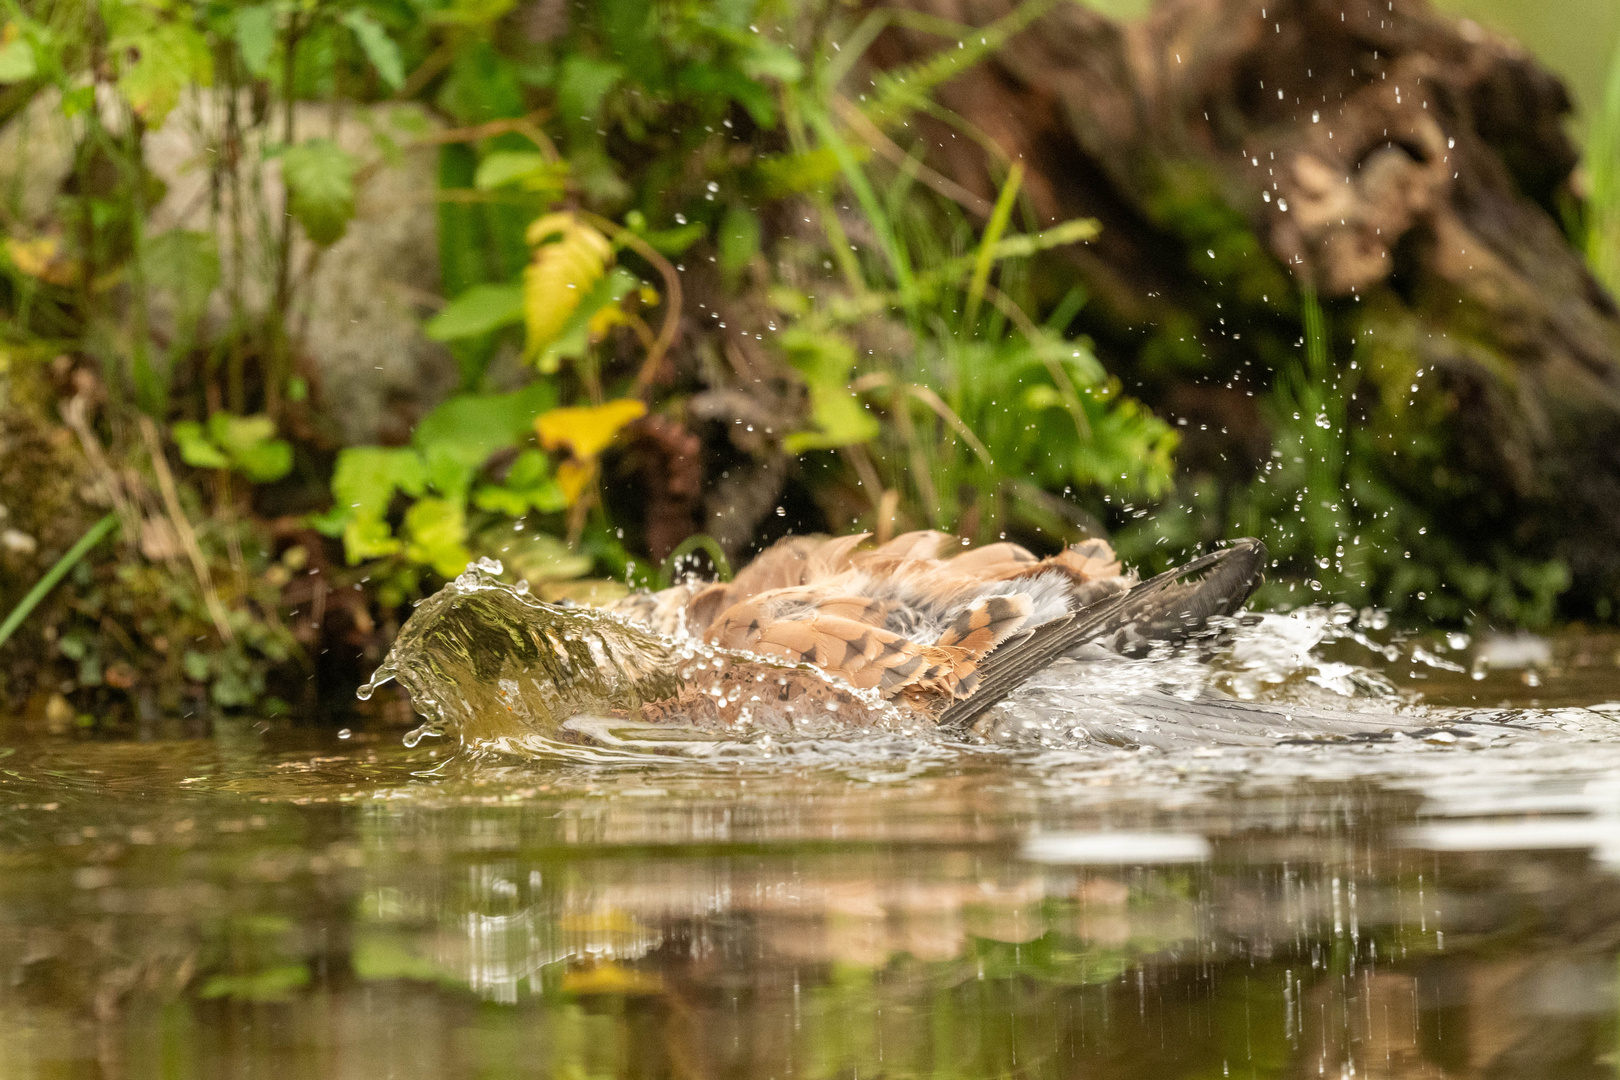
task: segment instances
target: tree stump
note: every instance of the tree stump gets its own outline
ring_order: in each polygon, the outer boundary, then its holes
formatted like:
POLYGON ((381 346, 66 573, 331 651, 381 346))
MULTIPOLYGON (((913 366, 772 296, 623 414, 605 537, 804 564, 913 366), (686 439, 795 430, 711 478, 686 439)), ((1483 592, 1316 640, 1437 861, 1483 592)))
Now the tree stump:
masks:
MULTIPOLYGON (((1302 352, 1302 294, 1312 289, 1326 309, 1338 374, 1355 371, 1348 414, 1368 446, 1377 480, 1423 511, 1425 533, 1409 537, 1415 558, 1504 567, 1516 560, 1561 560, 1573 577, 1565 611, 1611 615, 1620 596, 1620 314, 1563 232, 1580 211, 1571 180, 1579 157, 1563 126, 1571 102, 1564 86, 1517 45, 1410 0, 1165 0, 1144 21, 1123 26, 1077 4, 1058 4, 997 53, 940 88, 934 96, 1029 171, 1024 188, 1043 225, 1086 215, 1101 220, 1101 236, 1062 254, 1092 297, 1079 323, 1130 390, 1186 425, 1182 465, 1228 486, 1247 482, 1272 450, 1263 391, 1302 352)), ((936 120, 923 120, 932 165, 978 196, 994 198, 995 155, 936 120)), ((891 25, 869 53, 875 66, 896 69, 938 51, 945 38, 891 25)), ((1013 10, 1010 0, 905 0, 906 7, 981 27, 1013 10)))

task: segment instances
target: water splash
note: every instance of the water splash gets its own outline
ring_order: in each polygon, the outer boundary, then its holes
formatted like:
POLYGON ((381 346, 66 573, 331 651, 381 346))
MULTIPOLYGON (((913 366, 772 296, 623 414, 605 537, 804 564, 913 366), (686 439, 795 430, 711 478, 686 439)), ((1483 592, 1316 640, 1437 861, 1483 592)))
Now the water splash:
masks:
POLYGON ((869 691, 857 690, 810 665, 788 665, 749 653, 721 650, 690 637, 665 639, 602 611, 551 605, 497 580, 500 564, 482 560, 418 606, 383 663, 358 693, 365 700, 389 680, 398 680, 426 722, 405 737, 408 747, 429 736, 456 735, 464 747, 524 757, 571 753, 588 743, 597 757, 614 757, 622 747, 703 757, 716 745, 770 747, 768 736, 820 737, 848 730, 834 722, 832 712, 861 714, 869 725, 903 731, 909 720, 869 691), (786 685, 789 672, 797 678, 781 705, 767 688, 786 685))
MULTIPOLYGON (((599 766, 689 763, 703 766, 836 767, 881 777, 907 776, 965 752, 1169 751, 1335 744, 1463 747, 1487 745, 1509 730, 1549 729, 1537 715, 1509 711, 1439 709, 1397 685, 1393 672, 1421 681, 1425 672, 1468 673, 1453 657, 1470 645, 1467 635, 1402 636, 1379 611, 1317 605, 1282 614, 1249 614, 1225 621, 1195 645, 1132 659, 1093 650, 1058 662, 985 716, 967 733, 942 733, 810 667, 791 668, 799 675, 813 672, 840 701, 857 701, 864 716, 852 731, 851 712, 810 708, 788 719, 738 703, 750 687, 791 670, 765 658, 718 650, 691 638, 664 639, 603 612, 550 605, 495 579, 501 567, 492 561, 476 564, 418 607, 385 661, 359 693, 362 699, 397 678, 425 722, 405 738, 411 747, 427 736, 454 735, 463 747, 510 756, 599 766)), ((1488 640, 1479 647, 1497 663, 1519 662, 1488 640)), ((1549 728, 1568 730, 1567 716, 1549 728)))

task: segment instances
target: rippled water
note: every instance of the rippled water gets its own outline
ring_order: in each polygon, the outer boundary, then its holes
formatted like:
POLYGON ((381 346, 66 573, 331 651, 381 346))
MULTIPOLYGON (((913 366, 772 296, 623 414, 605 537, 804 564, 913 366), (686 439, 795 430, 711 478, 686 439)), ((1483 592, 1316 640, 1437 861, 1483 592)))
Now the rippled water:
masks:
POLYGON ((384 709, 351 730, 223 720, 211 740, 95 743, 30 735, 19 718, 0 733, 0 1076, 633 1077, 1588 1077, 1615 1073, 1620 939, 1620 703, 1619 637, 1567 634, 1553 640, 1398 636, 1373 613, 1312 609, 1246 621, 1206 650, 1141 661, 1074 661, 1053 670, 973 732, 950 739, 888 723, 852 735, 816 730, 721 738, 715 731, 597 723, 469 754, 453 732, 406 747, 384 709))

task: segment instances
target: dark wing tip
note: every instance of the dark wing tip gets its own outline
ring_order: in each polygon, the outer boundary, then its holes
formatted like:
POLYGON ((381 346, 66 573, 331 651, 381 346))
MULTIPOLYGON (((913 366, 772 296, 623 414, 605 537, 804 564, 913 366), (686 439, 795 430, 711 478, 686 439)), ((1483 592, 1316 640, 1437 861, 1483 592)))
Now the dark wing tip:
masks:
POLYGON ((939 717, 939 725, 961 728, 1000 701, 1030 677, 1076 647, 1097 640, 1118 651, 1138 651, 1155 643, 1182 640, 1205 626, 1211 618, 1236 613, 1261 582, 1267 551, 1261 540, 1243 538, 1119 594, 1014 637, 989 654, 980 665, 980 683, 973 696, 949 705, 939 717))

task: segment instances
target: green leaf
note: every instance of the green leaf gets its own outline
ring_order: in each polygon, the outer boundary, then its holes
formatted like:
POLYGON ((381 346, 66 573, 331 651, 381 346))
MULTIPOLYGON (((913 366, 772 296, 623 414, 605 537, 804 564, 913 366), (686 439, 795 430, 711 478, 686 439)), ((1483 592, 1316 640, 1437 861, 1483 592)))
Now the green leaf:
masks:
POLYGON ((245 64, 255 77, 264 78, 269 75, 271 59, 276 42, 276 18, 274 8, 271 4, 261 4, 237 9, 233 21, 233 36, 245 64))
POLYGON ((224 451, 233 466, 254 483, 267 483, 281 478, 290 472, 294 460, 291 444, 275 437, 275 422, 265 414, 242 417, 218 411, 208 418, 207 433, 213 443, 224 451))
POLYGON ((555 405, 556 389, 548 383, 538 382, 517 391, 501 394, 465 394, 451 397, 433 410, 418 424, 412 438, 414 447, 425 457, 432 451, 474 468, 479 467, 496 451, 515 445, 532 434, 534 418, 555 405))
POLYGON ((868 442, 878 437, 881 432, 879 423, 847 388, 813 384, 809 387, 811 400, 811 419, 818 430, 791 433, 783 439, 784 450, 791 454, 798 454, 813 449, 828 449, 868 442))
POLYGON ((575 53, 563 62, 558 81, 557 98, 559 115, 563 122, 571 125, 594 124, 606 94, 624 78, 626 73, 622 65, 575 53))
POLYGON ((523 151, 494 151, 480 162, 473 185, 480 190, 490 190, 511 185, 533 192, 551 191, 562 192, 568 173, 568 164, 561 162, 549 162, 540 153, 523 151))
POLYGON ((431 339, 442 342, 478 337, 505 326, 521 323, 523 319, 523 295, 521 283, 497 285, 474 285, 452 300, 424 326, 424 332, 431 339))
POLYGON ((804 67, 790 47, 756 35, 751 38, 755 45, 744 55, 741 66, 752 79, 772 79, 784 83, 795 83, 803 77, 804 67))
POLYGON ((537 355, 536 362, 542 372, 556 371, 562 359, 582 359, 589 347, 589 327, 591 319, 604 308, 618 303, 642 283, 636 276, 621 267, 614 267, 608 274, 598 281, 580 301, 567 321, 556 335, 537 355))
POLYGON ((289 192, 288 207, 312 242, 322 246, 330 245, 343 235, 355 209, 353 180, 357 167, 356 159, 330 139, 316 138, 286 149, 281 155, 283 178, 289 192))
POLYGON ((112 55, 135 58, 133 63, 125 62, 117 80, 118 87, 132 109, 150 127, 157 128, 177 104, 184 89, 191 84, 207 85, 212 79, 212 56, 206 37, 186 23, 157 21, 149 16, 133 17, 127 10, 117 31, 112 34, 108 49, 112 55))
MULTIPOLYGON (((825 188, 838 178, 842 168, 837 154, 831 148, 821 147, 804 153, 764 156, 757 159, 753 171, 761 192, 767 199, 777 199, 788 195, 825 188)), ((870 155, 870 150, 863 145, 850 148, 858 160, 865 161, 870 155)))
POLYGON ((404 556, 411 561, 429 566, 443 577, 453 577, 462 572, 472 557, 466 545, 467 533, 464 504, 458 500, 423 498, 412 505, 406 513, 404 522, 407 539, 404 556))
POLYGON ((720 270, 729 279, 733 279, 754 257, 761 249, 761 224, 757 215, 745 206, 734 205, 728 208, 722 220, 718 237, 718 253, 720 270))
POLYGON ((667 256, 677 256, 706 234, 707 228, 703 222, 692 222, 663 230, 637 230, 639 235, 654 249, 667 256))
POLYGON ((781 340, 789 361, 804 378, 809 390, 811 405, 810 419, 815 430, 790 433, 783 441, 784 449, 793 455, 812 449, 827 449, 872 441, 882 432, 879 424, 847 387, 856 363, 856 354, 852 344, 840 335, 795 328, 784 333, 781 340))
POLYGON ((343 18, 343 22, 355 35, 368 59, 381 78, 393 89, 397 90, 403 85, 405 76, 400 52, 397 45, 378 22, 369 14, 361 10, 351 10, 343 18))
POLYGON ((340 534, 344 543, 346 558, 350 565, 356 565, 366 560, 394 555, 403 550, 404 544, 393 537, 387 522, 379 518, 359 518, 350 521, 342 528, 340 534))
POLYGON ((532 509, 544 512, 554 512, 564 509, 568 503, 562 488, 550 477, 550 459, 538 449, 527 449, 512 462, 502 485, 482 485, 474 494, 473 501, 478 508, 514 517, 521 517, 532 509))
POLYGON ((19 37, 0 47, 0 83, 11 83, 20 82, 34 77, 37 73, 37 63, 33 49, 27 39, 19 37))
POLYGON ((426 469, 419 454, 412 448, 352 447, 339 452, 332 481, 335 505, 331 511, 311 520, 312 526, 327 536, 342 536, 350 565, 395 553, 403 547, 392 535, 385 517, 396 490, 411 496, 420 496, 426 490, 426 469))
POLYGON ((182 421, 174 424, 171 430, 184 462, 194 467, 211 469, 228 468, 231 462, 226 454, 214 445, 205 435, 202 425, 194 421, 182 421))

